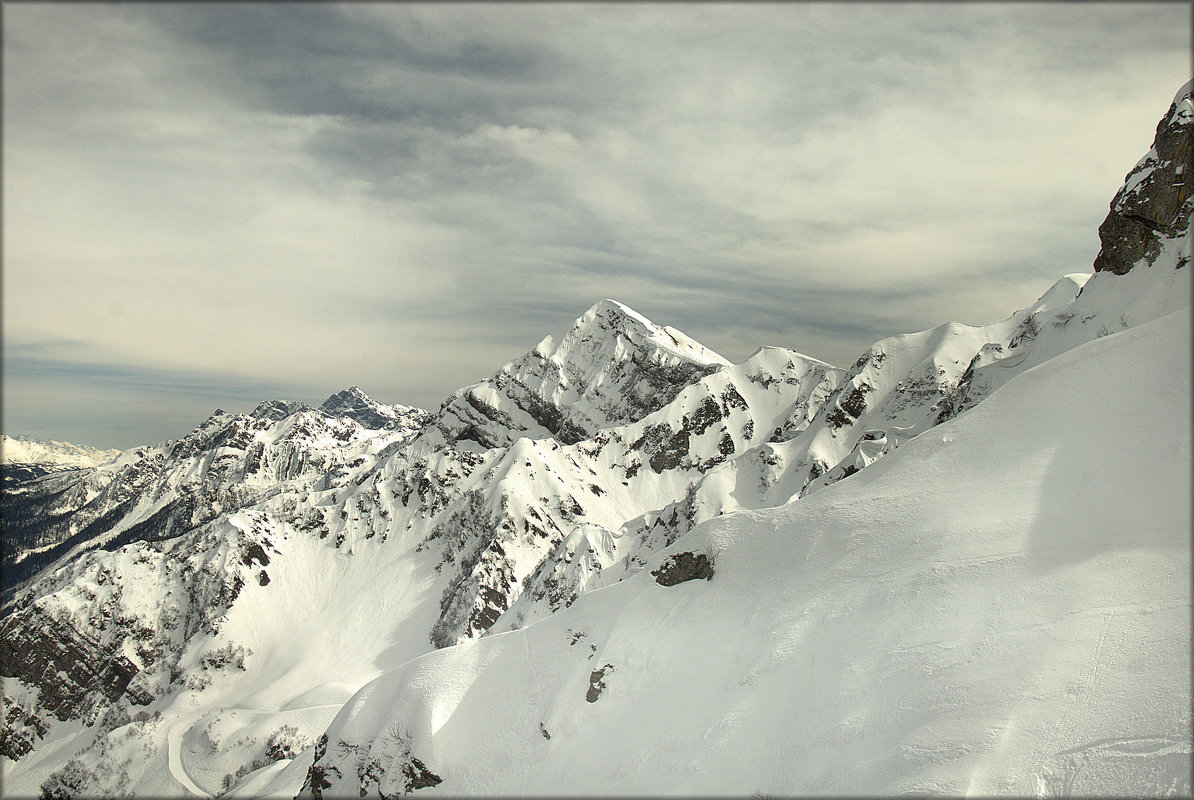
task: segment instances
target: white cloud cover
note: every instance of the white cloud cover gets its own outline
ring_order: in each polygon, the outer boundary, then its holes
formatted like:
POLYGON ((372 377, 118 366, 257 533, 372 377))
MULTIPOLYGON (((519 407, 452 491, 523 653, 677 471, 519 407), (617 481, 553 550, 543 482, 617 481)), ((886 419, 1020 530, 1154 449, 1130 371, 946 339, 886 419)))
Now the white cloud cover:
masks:
POLYGON ((383 400, 429 406, 564 327, 596 300, 610 295, 738 360, 762 344, 779 344, 845 364, 876 338, 949 320, 991 321, 1027 304, 1063 273, 1088 269, 1098 249, 1096 229, 1123 176, 1145 150, 1174 90, 1189 77, 1189 6, 1182 4, 609 4, 197 4, 149 5, 17 4, 4 8, 4 237, 5 429, 116 447, 184 433, 203 403, 249 405, 250 391, 287 393, 313 402, 353 382, 383 400), (44 378, 62 350, 35 346, 61 339, 87 345, 68 362, 95 368, 44 378), (96 389, 95 376, 127 373, 157 370, 164 378, 96 389), (181 402, 171 388, 179 375, 201 376, 210 393, 181 402), (106 408, 124 433, 96 427, 106 408), (161 418, 140 431, 131 416, 161 418))

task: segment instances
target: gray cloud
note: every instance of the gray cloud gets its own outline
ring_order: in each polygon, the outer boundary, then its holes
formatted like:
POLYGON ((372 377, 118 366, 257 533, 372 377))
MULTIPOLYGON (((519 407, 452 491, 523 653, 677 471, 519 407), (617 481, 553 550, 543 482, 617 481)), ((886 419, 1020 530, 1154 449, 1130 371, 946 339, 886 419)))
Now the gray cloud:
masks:
MULTIPOLYGON (((989 322, 1029 303, 1063 273, 1088 269, 1098 248, 1096 228, 1124 174, 1148 147, 1156 121, 1189 71, 1189 8, 1178 4, 526 4, 193 4, 27 5, 4 9, 5 340, 77 339, 93 350, 38 357, 105 366, 55 377, 28 370, 21 380, 41 394, 91 391, 104 373, 141 392, 134 370, 201 375, 272 395, 289 387, 312 401, 357 382, 387 401, 433 406, 454 388, 479 379, 610 295, 738 360, 766 343, 847 364, 875 339, 948 321, 989 322)), ((5 383, 6 425, 53 427, 48 408, 5 383)), ((176 435, 194 421, 180 413, 176 435)))
POLYGON ((123 447, 180 437, 219 407, 232 411, 248 411, 263 398, 310 395, 312 388, 236 375, 207 374, 195 371, 151 369, 134 365, 91 360, 73 360, 69 351, 87 348, 80 343, 40 342, 5 346, 3 369, 5 400, 3 420, 5 430, 15 430, 41 438, 89 442, 101 448, 123 447))

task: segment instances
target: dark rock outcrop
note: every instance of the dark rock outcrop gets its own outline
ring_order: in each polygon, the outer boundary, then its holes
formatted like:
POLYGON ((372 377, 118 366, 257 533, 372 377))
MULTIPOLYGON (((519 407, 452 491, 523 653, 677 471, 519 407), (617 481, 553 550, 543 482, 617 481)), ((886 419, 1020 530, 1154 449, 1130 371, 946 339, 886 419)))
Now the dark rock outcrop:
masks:
POLYGON ((1165 240, 1184 235, 1189 226, 1194 203, 1190 189, 1191 174, 1194 170, 1194 108, 1191 104, 1191 83, 1186 83, 1158 125, 1153 147, 1126 177, 1124 185, 1113 199, 1109 214, 1098 229, 1102 247, 1094 263, 1094 270, 1123 275, 1142 260, 1149 266, 1155 261, 1165 240))
POLYGON ((651 573, 659 585, 669 587, 686 581, 698 579, 711 580, 714 573, 712 564, 706 554, 702 553, 683 552, 670 556, 655 570, 651 573))
MULTIPOLYGON (((7 678, 16 678, 40 690, 38 705, 61 721, 83 716, 97 695, 113 702, 124 693, 138 669, 131 661, 61 621, 47 617, 35 608, 29 607, 8 617, 0 627, 0 674, 7 678)), ((151 698, 139 696, 131 699, 135 702, 146 702, 151 698)))
POLYGON ((613 666, 608 663, 598 670, 591 672, 590 679, 590 684, 586 694, 586 701, 593 704, 600 696, 602 692, 606 687, 604 679, 607 674, 613 672, 613 666))
POLYGON ((0 727, 0 754, 12 760, 16 761, 32 750, 37 740, 43 738, 49 730, 46 722, 33 711, 25 708, 19 703, 6 703, 6 708, 0 727))
POLYGON ((403 764, 402 773, 404 780, 404 788, 407 793, 420 789, 434 787, 442 782, 442 778, 429 770, 418 758, 411 756, 409 763, 403 764))
POLYGON ((358 786, 355 795, 363 798, 371 795, 383 798, 391 798, 442 783, 442 778, 427 768, 423 761, 413 754, 408 736, 402 730, 400 725, 392 725, 386 734, 388 747, 391 751, 387 758, 374 756, 366 742, 338 741, 329 754, 327 733, 321 736, 314 749, 314 758, 298 797, 310 796, 314 800, 321 800, 325 790, 336 789, 336 796, 347 796, 336 783, 349 782, 355 774, 358 786), (381 786, 394 782, 387 780, 387 772, 401 774, 401 782, 391 788, 399 790, 393 794, 384 793, 381 786))
MULTIPOLYGON (((377 430, 393 430, 401 427, 418 428, 427 422, 430 416, 426 411, 406 406, 382 404, 372 399, 356 386, 352 386, 327 398, 319 407, 320 411, 331 416, 351 418, 365 428, 377 430)), ((286 409, 286 415, 293 414, 294 410, 286 409)))

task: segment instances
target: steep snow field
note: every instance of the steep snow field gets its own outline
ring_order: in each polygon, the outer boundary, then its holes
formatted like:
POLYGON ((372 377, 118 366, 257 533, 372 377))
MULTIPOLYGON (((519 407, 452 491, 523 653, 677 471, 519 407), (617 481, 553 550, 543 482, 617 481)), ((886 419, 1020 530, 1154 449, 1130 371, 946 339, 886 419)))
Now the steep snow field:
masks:
MULTIPOLYGON (((416 758, 444 781, 425 794, 899 794, 1188 794, 1190 787, 1190 314, 1188 309, 1082 345, 1010 380, 973 410, 918 437, 858 476, 777 509, 732 513, 698 526, 662 553, 698 552, 713 558, 714 577, 661 587, 646 569, 620 583, 583 595, 572 606, 523 630, 489 636, 429 654, 388 673, 359 691, 332 722, 317 768, 328 796, 401 790, 403 765, 416 758)), ((253 789, 284 797, 299 791, 311 761, 304 755, 253 789)))

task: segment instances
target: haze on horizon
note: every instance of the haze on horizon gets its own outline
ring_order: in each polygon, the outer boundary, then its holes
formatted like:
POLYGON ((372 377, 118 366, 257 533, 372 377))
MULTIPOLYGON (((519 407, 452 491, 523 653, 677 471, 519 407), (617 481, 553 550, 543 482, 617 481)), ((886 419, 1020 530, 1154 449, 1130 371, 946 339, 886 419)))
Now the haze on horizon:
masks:
POLYGON ((1148 150, 1157 121, 1190 73, 1190 5, 1183 3, 1083 4, 243 4, 20 4, 3 5, 3 431, 102 447, 126 447, 180 437, 218 407, 242 411, 273 397, 314 403, 353 383, 380 401, 429 407, 566 327, 596 301, 610 296, 739 362, 761 345, 781 345, 846 367, 873 340, 954 320, 989 323, 1027 305, 1066 272, 1088 271, 1099 246, 1097 228, 1126 172, 1148 150))

